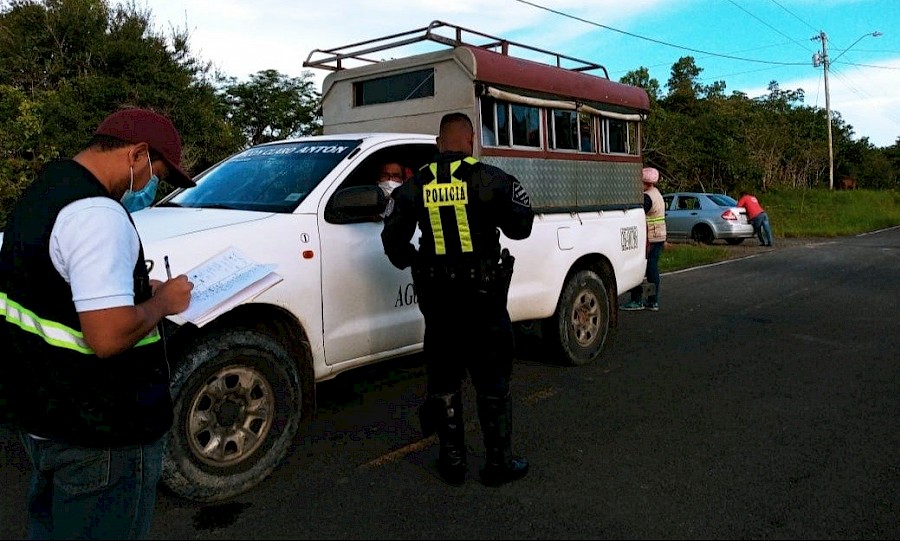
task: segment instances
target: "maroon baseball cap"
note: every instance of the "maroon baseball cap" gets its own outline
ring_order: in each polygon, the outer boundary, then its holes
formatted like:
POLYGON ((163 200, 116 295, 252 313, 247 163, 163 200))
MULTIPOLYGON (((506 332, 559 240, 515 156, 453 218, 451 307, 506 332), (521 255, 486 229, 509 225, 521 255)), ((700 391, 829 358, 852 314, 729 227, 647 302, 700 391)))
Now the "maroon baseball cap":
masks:
POLYGON ((101 135, 110 136, 134 144, 144 142, 154 151, 160 155, 168 167, 169 173, 166 182, 178 187, 195 187, 195 183, 187 173, 181 167, 182 146, 180 137, 176 129, 170 120, 164 116, 149 110, 137 108, 126 108, 113 113, 106 117, 96 130, 95 135, 101 135))

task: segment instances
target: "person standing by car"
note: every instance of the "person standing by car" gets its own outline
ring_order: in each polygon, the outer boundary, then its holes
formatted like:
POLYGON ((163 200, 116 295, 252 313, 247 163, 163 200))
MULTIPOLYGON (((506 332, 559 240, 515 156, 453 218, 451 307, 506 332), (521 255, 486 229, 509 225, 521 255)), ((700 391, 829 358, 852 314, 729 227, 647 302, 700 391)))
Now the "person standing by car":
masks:
POLYGON ((662 195, 656 187, 659 180, 659 173, 657 169, 650 167, 642 169, 642 179, 644 191, 643 198, 643 207, 646 215, 647 231, 647 264, 645 274, 646 281, 653 285, 653 290, 647 297, 647 301, 643 303, 643 285, 639 285, 629 291, 631 301, 621 306, 622 310, 633 311, 647 309, 653 311, 659 311, 660 276, 659 271, 659 260, 666 240, 665 205, 662 195))
POLYGON ((447 483, 458 486, 464 483, 467 467, 461 388, 467 372, 472 378, 486 451, 486 463, 480 474, 483 484, 493 487, 525 477, 530 466, 524 458, 513 456, 511 449, 512 420, 510 386, 514 348, 513 330, 507 308, 507 297, 513 270, 513 259, 499 243, 500 230, 512 240, 525 239, 531 234, 534 215, 527 192, 515 177, 473 158, 474 129, 468 115, 450 112, 441 119, 437 144, 440 153, 435 162, 423 167, 413 178, 393 192, 394 206, 386 216, 382 236, 384 250, 391 263, 401 270, 411 266, 418 305, 425 319, 424 352, 426 361, 427 397, 420 412, 425 435, 436 429, 440 443, 438 473, 447 483), (422 231, 418 250, 410 243, 417 226, 422 231))
POLYGON ((760 246, 773 246, 773 237, 767 213, 761 206, 757 198, 753 195, 743 190, 736 205, 745 209, 760 243, 760 246))
POLYGON ((55 160, 44 166, 37 179, 27 187, 8 217, 0 255, 0 321, 0 342, 3 346, 4 369, 0 373, 0 420, 18 430, 33 467, 27 501, 28 539, 130 539, 148 537, 160 476, 165 434, 173 422, 173 406, 169 389, 169 369, 158 325, 164 317, 187 309, 193 285, 184 274, 164 282, 150 281, 138 233, 129 214, 152 203, 159 178, 183 188, 195 185, 181 167, 181 139, 170 119, 149 110, 132 108, 113 113, 101 123, 87 146, 72 159, 55 160))

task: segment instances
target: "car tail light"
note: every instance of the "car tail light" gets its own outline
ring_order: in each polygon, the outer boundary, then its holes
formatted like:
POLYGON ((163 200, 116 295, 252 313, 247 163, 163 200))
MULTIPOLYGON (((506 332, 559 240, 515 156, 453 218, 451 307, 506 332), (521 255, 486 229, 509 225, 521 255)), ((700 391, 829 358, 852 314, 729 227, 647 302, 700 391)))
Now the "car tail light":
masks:
POLYGON ((736 221, 738 220, 738 216, 730 209, 729 209, 722 213, 721 218, 725 220, 736 221))

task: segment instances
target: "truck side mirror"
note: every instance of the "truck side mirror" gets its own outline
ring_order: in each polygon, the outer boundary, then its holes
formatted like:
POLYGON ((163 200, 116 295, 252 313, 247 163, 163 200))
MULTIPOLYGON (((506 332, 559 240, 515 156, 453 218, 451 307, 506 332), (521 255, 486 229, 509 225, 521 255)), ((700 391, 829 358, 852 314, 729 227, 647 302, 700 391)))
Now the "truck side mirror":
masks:
POLYGON ((363 185, 339 189, 333 196, 325 209, 324 218, 330 223, 355 223, 380 219, 380 214, 384 212, 387 199, 382 189, 374 185, 363 185))

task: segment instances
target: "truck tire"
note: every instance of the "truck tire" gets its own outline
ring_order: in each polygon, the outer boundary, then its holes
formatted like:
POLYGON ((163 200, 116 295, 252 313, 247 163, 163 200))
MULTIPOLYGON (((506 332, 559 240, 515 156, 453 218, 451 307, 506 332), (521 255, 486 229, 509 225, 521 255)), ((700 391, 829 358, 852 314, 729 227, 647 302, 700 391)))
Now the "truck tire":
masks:
POLYGON ((162 473, 162 484, 177 496, 197 502, 213 502, 223 500, 245 492, 265 479, 285 457, 297 431, 303 402, 298 362, 278 339, 264 331, 247 329, 220 329, 200 336, 185 348, 183 358, 172 378, 172 389, 175 406, 174 424, 167 437, 162 473))
POLYGON ((553 316, 542 322, 542 333, 551 349, 563 364, 581 366, 592 362, 600 356, 609 333, 610 325, 610 304, 607 288, 598 274, 590 270, 580 270, 569 276, 563 287, 557 307, 553 316))

